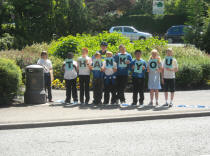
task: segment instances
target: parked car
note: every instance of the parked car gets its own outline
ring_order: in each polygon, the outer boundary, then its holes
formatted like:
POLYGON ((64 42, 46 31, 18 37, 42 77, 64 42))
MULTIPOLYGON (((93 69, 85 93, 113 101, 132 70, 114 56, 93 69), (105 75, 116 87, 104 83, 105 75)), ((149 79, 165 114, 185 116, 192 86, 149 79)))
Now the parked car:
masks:
POLYGON ((183 42, 183 38, 185 34, 187 29, 191 29, 191 26, 185 25, 175 25, 177 26, 173 26, 168 29, 165 35, 165 39, 168 40, 169 43, 181 43, 183 42))
POLYGON ((152 35, 152 34, 145 32, 141 32, 134 28, 135 27, 129 26, 114 26, 110 28, 109 32, 111 33, 116 32, 121 33, 126 36, 130 38, 131 41, 142 39, 146 39, 153 36, 152 35))

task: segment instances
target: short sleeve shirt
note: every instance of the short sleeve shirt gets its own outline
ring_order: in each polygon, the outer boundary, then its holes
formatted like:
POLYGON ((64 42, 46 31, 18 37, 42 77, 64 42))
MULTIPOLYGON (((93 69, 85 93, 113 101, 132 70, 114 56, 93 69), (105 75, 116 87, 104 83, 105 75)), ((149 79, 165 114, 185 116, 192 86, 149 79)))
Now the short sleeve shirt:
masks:
POLYGON ((42 66, 44 69, 44 73, 49 73, 52 68, 52 63, 49 59, 45 60, 43 59, 39 59, 37 63, 37 64, 42 66))
MULTIPOLYGON (((175 72, 174 71, 170 71, 166 70, 165 58, 163 61, 163 66, 164 70, 163 77, 167 79, 174 79, 175 77, 175 72)), ((178 68, 178 64, 176 59, 174 57, 173 59, 172 68, 178 68)))

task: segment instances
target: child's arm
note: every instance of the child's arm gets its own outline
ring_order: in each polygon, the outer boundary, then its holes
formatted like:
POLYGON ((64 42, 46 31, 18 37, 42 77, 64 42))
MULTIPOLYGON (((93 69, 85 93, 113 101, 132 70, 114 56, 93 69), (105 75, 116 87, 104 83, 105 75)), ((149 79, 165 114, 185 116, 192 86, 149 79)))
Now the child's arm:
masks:
POLYGON ((105 60, 102 64, 101 71, 104 72, 105 72, 106 69, 105 66, 106 65, 105 60))
POLYGON ((65 72, 65 62, 62 67, 62 71, 65 72))

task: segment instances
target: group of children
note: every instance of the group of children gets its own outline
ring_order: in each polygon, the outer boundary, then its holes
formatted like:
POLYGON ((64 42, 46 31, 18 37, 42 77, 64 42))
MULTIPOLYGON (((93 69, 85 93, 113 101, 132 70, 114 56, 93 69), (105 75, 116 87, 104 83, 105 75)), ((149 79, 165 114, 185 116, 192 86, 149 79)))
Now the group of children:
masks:
MULTIPOLYGON (((103 93, 104 91, 104 97, 103 104, 119 104, 119 100, 122 105, 126 103, 126 100, 124 92, 127 84, 130 71, 132 72, 133 94, 133 101, 132 105, 137 105, 138 101, 138 93, 140 97, 139 100, 139 105, 142 106, 144 101, 144 96, 145 76, 148 71, 148 87, 150 91, 150 101, 149 105, 153 105, 153 100, 155 95, 156 103, 155 103, 157 107, 158 103, 158 99, 159 91, 161 88, 161 83, 163 84, 163 88, 165 93, 165 98, 166 102, 164 106, 173 106, 173 101, 175 89, 175 74, 178 70, 178 65, 176 60, 173 56, 173 52, 170 48, 166 50, 166 56, 162 62, 157 50, 155 49, 151 51, 151 55, 148 62, 144 61, 141 57, 142 53, 139 49, 135 51, 135 58, 133 59, 131 55, 126 52, 126 48, 122 45, 119 46, 119 52, 113 56, 113 53, 107 50, 108 43, 102 41, 101 46, 101 50, 97 52, 92 58, 88 56, 88 49, 83 47, 81 57, 79 57, 77 61, 74 61, 74 54, 70 52, 68 54, 63 65, 64 74, 64 78, 66 83, 66 98, 65 103, 71 103, 71 96, 72 94, 74 104, 78 104, 78 99, 76 83, 77 77, 79 77, 80 95, 80 104, 88 104, 90 99, 89 89, 90 77, 91 71, 93 74, 93 104, 98 105, 102 104, 103 93), (168 91, 172 92, 171 93, 170 103, 168 103, 168 91)), ((49 70, 45 75, 45 79, 49 79, 49 70)), ((51 90, 51 86, 47 82, 46 89, 51 90)), ((51 91, 47 92, 51 94, 48 96, 50 101, 52 100, 51 91)), ((46 62, 49 59, 45 59, 46 62)), ((51 68, 51 65, 48 66, 51 68)), ((40 65, 40 59, 39 62, 40 65)))

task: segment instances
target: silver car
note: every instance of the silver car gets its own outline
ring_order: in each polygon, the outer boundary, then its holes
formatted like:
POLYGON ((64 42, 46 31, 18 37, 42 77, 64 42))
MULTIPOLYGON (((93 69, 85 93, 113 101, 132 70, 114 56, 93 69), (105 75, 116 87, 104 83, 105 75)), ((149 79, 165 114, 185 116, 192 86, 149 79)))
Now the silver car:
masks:
POLYGON ((130 38, 131 41, 142 39, 146 39, 153 36, 152 35, 152 34, 145 32, 141 32, 135 29, 134 27, 130 26, 113 26, 109 31, 110 33, 115 32, 121 33, 129 38, 130 38))

